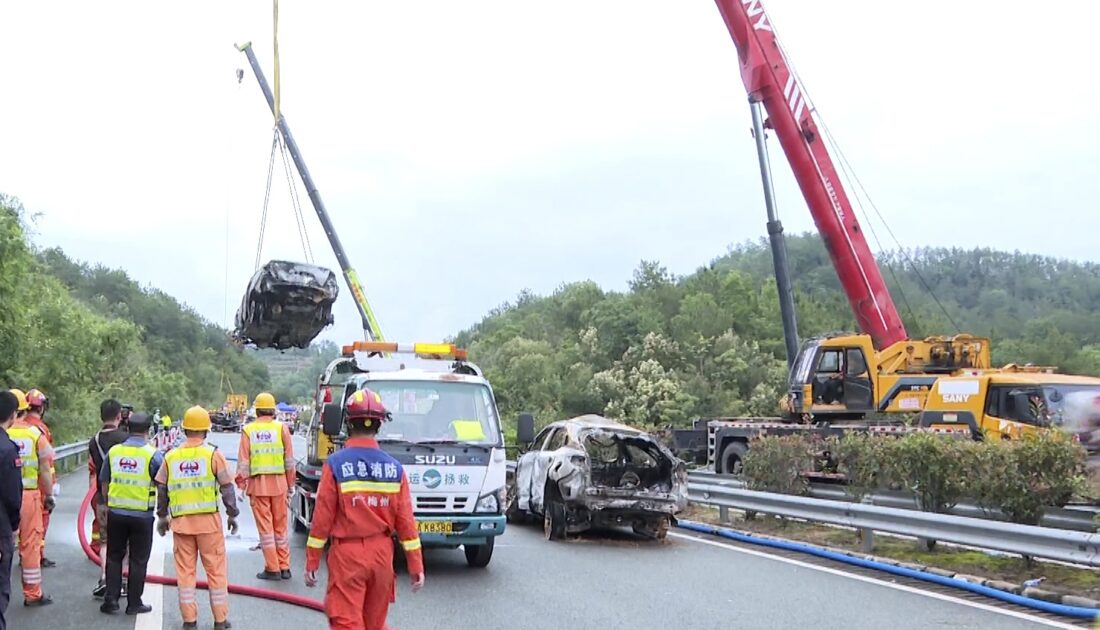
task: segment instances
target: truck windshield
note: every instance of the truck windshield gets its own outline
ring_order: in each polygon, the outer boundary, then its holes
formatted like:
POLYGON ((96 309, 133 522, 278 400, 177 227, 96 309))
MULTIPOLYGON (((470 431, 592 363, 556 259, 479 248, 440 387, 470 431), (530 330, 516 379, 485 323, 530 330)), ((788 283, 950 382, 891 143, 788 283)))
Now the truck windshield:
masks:
POLYGON ((363 384, 379 394, 393 419, 383 424, 378 437, 383 440, 442 443, 452 442, 499 446, 501 442, 498 417, 489 388, 478 383, 408 381, 371 381, 363 384))

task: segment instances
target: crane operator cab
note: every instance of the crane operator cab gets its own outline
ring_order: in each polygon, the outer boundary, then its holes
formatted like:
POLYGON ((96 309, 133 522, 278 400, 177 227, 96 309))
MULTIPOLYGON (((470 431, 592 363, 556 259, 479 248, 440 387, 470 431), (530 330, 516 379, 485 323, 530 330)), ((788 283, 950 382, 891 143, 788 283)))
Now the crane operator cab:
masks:
POLYGON ((989 345, 987 339, 963 335, 899 341, 881 350, 875 350, 870 336, 863 334, 836 334, 807 340, 802 346, 790 371, 788 394, 782 406, 791 417, 804 420, 857 418, 876 412, 920 413, 929 391, 938 378, 968 370, 989 368, 989 345))
POLYGON ((831 343, 838 339, 815 339, 807 341, 802 347, 791 371, 789 398, 792 412, 819 414, 867 413, 874 410, 873 387, 865 348, 860 345, 831 343))

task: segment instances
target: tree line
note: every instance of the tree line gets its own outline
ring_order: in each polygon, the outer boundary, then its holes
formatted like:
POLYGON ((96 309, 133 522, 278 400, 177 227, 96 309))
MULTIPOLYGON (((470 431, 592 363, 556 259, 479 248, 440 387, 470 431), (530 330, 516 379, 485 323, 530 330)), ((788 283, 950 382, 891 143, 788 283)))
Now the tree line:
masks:
MULTIPOLYGON (((774 415, 786 381, 786 360, 771 258, 766 239, 739 245, 691 274, 676 277, 655 261, 642 261, 625 291, 606 291, 590 280, 564 284, 547 297, 525 291, 455 337, 490 377, 505 419, 511 421, 522 411, 531 411, 542 423, 582 413, 604 413, 643 427, 686 426, 692 418, 721 415, 774 415)), ((1100 305, 1100 266, 1024 254, 978 249, 923 248, 880 255, 880 265, 911 337, 968 333, 992 337, 994 364, 1033 362, 1080 374, 1100 375, 1100 322, 1092 315, 1100 305)), ((857 328, 822 241, 815 233, 788 237, 788 250, 801 338, 857 328)))
POLYGON ((16 198, 0 194, 0 304, 0 348, 0 375, 9 387, 40 388, 52 399, 48 418, 59 444, 87 435, 99 423, 98 404, 105 397, 115 397, 142 410, 158 409, 178 418, 190 404, 221 405, 231 384, 234 389, 255 393, 270 384, 265 363, 229 344, 227 332, 160 290, 140 286, 123 271, 75 262, 56 247, 39 251, 28 240, 25 209, 16 198))

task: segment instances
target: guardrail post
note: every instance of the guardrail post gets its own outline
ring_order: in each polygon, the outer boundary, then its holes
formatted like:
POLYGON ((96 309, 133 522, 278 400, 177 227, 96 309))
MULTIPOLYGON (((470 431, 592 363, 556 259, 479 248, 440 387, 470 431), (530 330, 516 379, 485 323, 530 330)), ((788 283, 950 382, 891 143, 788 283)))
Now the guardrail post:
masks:
POLYGON ((723 524, 730 524, 729 508, 726 506, 719 506, 719 521, 723 524))
POLYGON ((861 528, 858 530, 861 541, 861 550, 866 553, 870 553, 874 551, 875 542, 874 537, 874 530, 865 528, 861 528))

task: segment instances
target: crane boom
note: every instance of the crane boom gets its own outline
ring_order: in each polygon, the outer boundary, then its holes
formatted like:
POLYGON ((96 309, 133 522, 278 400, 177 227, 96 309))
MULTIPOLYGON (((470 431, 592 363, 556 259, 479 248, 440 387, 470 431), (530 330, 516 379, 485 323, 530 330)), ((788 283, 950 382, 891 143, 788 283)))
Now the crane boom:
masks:
MULTIPOLYGON (((380 328, 359 281, 357 274, 351 264, 341 243, 310 173, 304 162, 297 144, 287 125, 285 118, 280 112, 276 125, 288 148, 292 159, 306 188, 309 197, 339 264, 360 315, 365 338, 369 341, 383 339, 380 328)), ((270 108, 274 115, 275 109, 274 96, 249 42, 236 47, 244 52, 270 108)))
POLYGON ((908 338, 906 331, 816 125, 804 91, 787 61, 760 0, 715 0, 737 49, 742 77, 751 102, 761 103, 777 136, 821 235, 860 328, 871 337, 877 349, 908 338))

